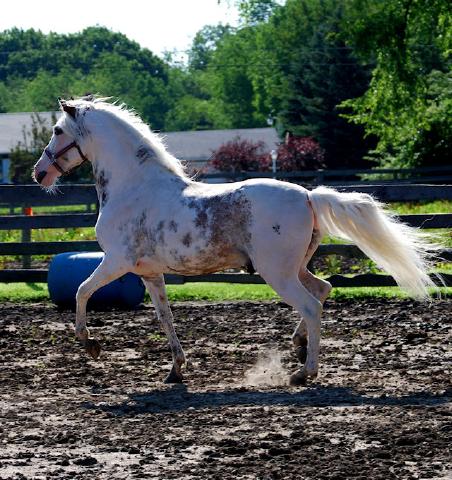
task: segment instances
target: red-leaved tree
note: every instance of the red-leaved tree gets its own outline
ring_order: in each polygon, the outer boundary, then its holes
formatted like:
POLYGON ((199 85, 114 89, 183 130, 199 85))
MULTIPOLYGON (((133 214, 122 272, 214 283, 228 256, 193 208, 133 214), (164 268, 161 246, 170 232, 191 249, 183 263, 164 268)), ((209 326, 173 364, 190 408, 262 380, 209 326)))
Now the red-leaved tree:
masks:
POLYGON ((279 145, 277 151, 277 170, 282 171, 316 170, 318 169, 325 168, 324 157, 325 157, 325 153, 322 147, 311 137, 307 137, 289 136, 286 140, 286 142, 279 145))
POLYGON ((269 171, 271 168, 271 161, 270 154, 265 151, 265 145, 263 141, 254 142, 238 137, 237 138, 222 145, 218 149, 213 152, 209 165, 220 171, 229 172, 258 171, 269 171))

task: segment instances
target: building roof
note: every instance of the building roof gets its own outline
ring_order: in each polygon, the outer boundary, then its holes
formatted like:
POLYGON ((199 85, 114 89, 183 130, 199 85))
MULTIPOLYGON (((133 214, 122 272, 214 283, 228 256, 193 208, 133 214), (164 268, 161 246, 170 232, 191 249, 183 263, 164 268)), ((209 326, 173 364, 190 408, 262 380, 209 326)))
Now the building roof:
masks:
MULTIPOLYGON (((212 152, 218 148, 224 143, 232 140, 238 137, 255 142, 262 141, 268 152, 275 148, 279 141, 275 128, 253 128, 250 129, 212 130, 176 132, 161 132, 166 147, 171 154, 182 160, 204 163, 210 159, 212 152)), ((32 124, 32 113, 0 113, 0 155, 7 155, 23 138, 23 129, 30 131, 32 124)), ((50 128, 52 125, 52 116, 59 116, 60 112, 40 112, 39 115, 50 128)))

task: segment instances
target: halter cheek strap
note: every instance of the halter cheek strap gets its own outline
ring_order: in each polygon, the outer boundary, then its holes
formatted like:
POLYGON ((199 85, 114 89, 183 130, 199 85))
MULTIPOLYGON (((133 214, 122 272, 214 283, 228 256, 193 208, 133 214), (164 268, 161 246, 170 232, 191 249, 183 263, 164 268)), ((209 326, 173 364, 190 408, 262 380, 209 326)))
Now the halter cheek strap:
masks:
POLYGON ((63 175, 67 175, 75 168, 79 166, 89 159, 84 155, 79 146, 74 140, 73 142, 63 148, 55 153, 53 153, 47 146, 44 150, 46 154, 51 162, 59 172, 63 175), (66 171, 61 166, 56 160, 63 155, 72 148, 76 148, 79 154, 83 161, 82 163, 71 169, 66 171))

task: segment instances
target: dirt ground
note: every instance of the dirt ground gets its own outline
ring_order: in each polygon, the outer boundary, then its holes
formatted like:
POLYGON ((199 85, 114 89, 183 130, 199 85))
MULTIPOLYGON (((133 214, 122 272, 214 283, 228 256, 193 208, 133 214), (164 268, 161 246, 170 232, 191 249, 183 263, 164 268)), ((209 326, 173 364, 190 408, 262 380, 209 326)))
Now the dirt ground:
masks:
POLYGON ((319 378, 305 387, 288 387, 287 374, 296 368, 296 359, 290 348, 290 336, 299 318, 287 305, 276 302, 186 303, 173 305, 177 331, 189 360, 184 385, 168 386, 161 382, 170 369, 170 353, 150 305, 132 312, 92 312, 88 318, 92 334, 100 340, 104 349, 98 362, 89 359, 74 339, 72 328, 73 312, 60 312, 50 304, 4 304, 0 306, 0 479, 9 479, 338 479, 452 479, 451 438, 451 323, 452 299, 423 304, 407 300, 383 301, 326 302, 323 322, 319 378))

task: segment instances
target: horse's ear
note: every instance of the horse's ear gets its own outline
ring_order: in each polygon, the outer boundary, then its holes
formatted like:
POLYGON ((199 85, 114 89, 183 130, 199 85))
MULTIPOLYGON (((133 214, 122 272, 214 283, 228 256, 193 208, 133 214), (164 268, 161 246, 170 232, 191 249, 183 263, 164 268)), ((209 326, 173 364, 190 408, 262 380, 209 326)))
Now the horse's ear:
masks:
POLYGON ((59 104, 62 110, 69 114, 71 116, 75 119, 77 110, 76 107, 72 106, 67 104, 66 100, 64 100, 60 98, 58 98, 59 104))

